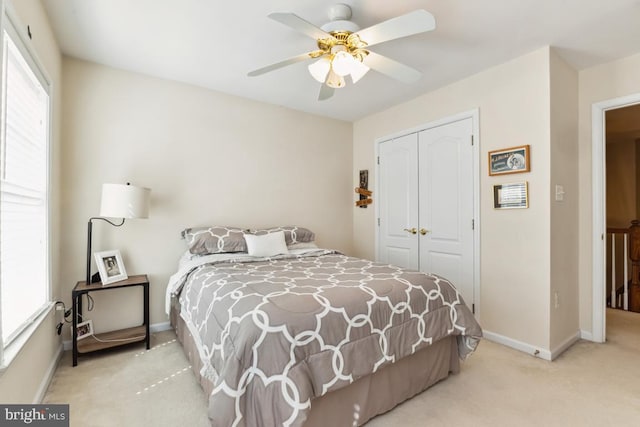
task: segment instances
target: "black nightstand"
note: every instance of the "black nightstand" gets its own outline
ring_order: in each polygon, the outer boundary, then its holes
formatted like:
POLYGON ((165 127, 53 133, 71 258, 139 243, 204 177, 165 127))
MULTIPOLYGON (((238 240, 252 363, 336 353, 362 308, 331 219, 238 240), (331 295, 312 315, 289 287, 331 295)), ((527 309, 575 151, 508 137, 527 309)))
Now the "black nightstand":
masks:
POLYGON ((72 297, 73 319, 72 324, 73 362, 73 366, 77 366, 78 353, 84 354, 104 349, 142 341, 146 341, 146 349, 150 349, 149 312, 149 282, 146 275, 132 276, 125 280, 102 286, 102 282, 92 283, 87 285, 85 281, 78 282, 72 291, 72 297), (139 326, 97 334, 82 339, 78 341, 76 332, 78 321, 78 315, 82 315, 82 295, 91 292, 95 292, 123 288, 133 286, 142 286, 144 294, 144 317, 143 324, 139 326))

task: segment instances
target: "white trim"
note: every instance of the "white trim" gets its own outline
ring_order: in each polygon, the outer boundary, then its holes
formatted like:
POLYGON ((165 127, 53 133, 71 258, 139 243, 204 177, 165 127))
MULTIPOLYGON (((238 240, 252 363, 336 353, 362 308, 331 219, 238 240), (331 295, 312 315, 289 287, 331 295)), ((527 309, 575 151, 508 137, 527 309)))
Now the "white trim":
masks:
MULTIPOLYGON (((169 321, 166 322, 163 322, 150 325, 150 333, 155 333, 173 329, 169 321)), ((63 347, 64 351, 68 351, 72 350, 72 341, 70 340, 67 340, 63 341, 63 347)))
POLYGON ((593 104, 592 109, 592 193, 593 197, 592 204, 593 215, 592 220, 592 239, 593 243, 592 256, 592 337, 595 342, 605 342, 606 320, 604 314, 604 290, 606 281, 604 276, 605 272, 604 264, 605 248, 604 233, 606 229, 605 222, 604 204, 605 190, 604 163, 605 159, 604 142, 604 124, 603 120, 604 110, 593 104))
POLYGON ((11 343, 4 347, 2 354, 3 359, 0 362, 0 377, 8 369, 11 364, 22 351, 30 339, 38 329, 45 321, 55 306, 55 302, 50 302, 21 332, 21 333, 12 340, 11 343))
MULTIPOLYGON (((0 0, 0 72, 5 53, 4 48, 4 32, 6 31, 30 69, 43 87, 48 97, 48 124, 48 132, 46 146, 47 181, 45 198, 46 210, 46 275, 47 279, 46 302, 42 309, 34 314, 33 320, 7 344, 2 341, 2 326, 0 321, 0 375, 10 364, 38 327, 54 305, 53 296, 52 255, 52 229, 51 225, 52 211, 51 195, 53 170, 52 166, 53 126, 53 87, 52 82, 29 37, 19 16, 10 0, 0 0)), ((6 88, 5 82, 0 82, 0 98, 4 96, 3 92, 6 88)))
POLYGON ((481 224, 480 217, 480 193, 481 189, 480 185, 481 177, 480 144, 480 129, 479 108, 467 112, 471 115, 473 122, 473 152, 474 184, 474 268, 474 294, 475 316, 479 322, 481 318, 480 287, 481 252, 480 249, 481 224))
POLYGON ((150 325, 150 331, 151 333, 155 333, 169 330, 173 329, 169 321, 165 322, 163 322, 150 325))
POLYGON ((604 236, 606 232, 606 168, 605 163, 606 159, 605 116, 606 111, 640 103, 640 93, 592 104, 592 217, 592 308, 592 324, 591 341, 602 343, 606 340, 605 294, 606 290, 605 267, 605 241, 604 236))
POLYGON ((579 331, 580 335, 580 338, 586 340, 590 341, 594 341, 592 333, 588 331, 581 330, 579 331))
POLYGON ((63 353, 63 347, 62 343, 60 343, 57 350, 55 355, 50 364, 39 386, 32 403, 37 404, 43 403, 42 402, 51 382, 63 353))
MULTIPOLYGON (((474 248, 473 267, 474 275, 473 284, 474 294, 475 316, 479 321, 481 312, 480 301, 480 225, 480 183, 481 177, 480 148, 479 109, 477 108, 471 110, 450 116, 382 137, 374 139, 375 165, 375 179, 374 194, 379 194, 379 166, 377 160, 379 158, 380 144, 385 141, 429 129, 470 118, 472 119, 472 126, 473 144, 472 151, 473 165, 474 219, 474 248)), ((380 217, 380 204, 376 202, 375 207, 375 224, 374 222, 375 255, 377 261, 379 258, 379 227, 377 222, 380 217)))
POLYGON ((531 355, 535 357, 550 361, 552 360, 550 351, 546 349, 541 349, 533 345, 509 338, 505 336, 485 330, 483 330, 483 337, 491 341, 523 352, 531 355))
POLYGON ((551 360, 554 360, 575 343, 581 338, 581 331, 576 331, 575 333, 564 340, 561 344, 551 351, 551 360))
MULTIPOLYGON (((34 47, 32 45, 32 41, 25 30, 26 26, 24 25, 10 0, 4 0, 4 12, 9 20, 13 28, 20 40, 23 46, 18 46, 19 50, 25 48, 28 54, 25 60, 40 73, 41 83, 45 86, 49 88, 52 86, 51 79, 48 74, 34 47)), ((49 95, 51 97, 50 92, 49 95)))

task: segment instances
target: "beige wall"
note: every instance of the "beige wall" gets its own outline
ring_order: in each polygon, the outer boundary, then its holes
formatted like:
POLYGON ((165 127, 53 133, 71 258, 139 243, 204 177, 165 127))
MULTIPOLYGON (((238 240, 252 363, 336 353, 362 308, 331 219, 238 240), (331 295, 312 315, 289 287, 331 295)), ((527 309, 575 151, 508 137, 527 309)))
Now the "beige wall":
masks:
POLYGON ((550 87, 551 125, 550 129, 551 195, 551 244, 550 248, 551 276, 550 301, 549 305, 550 317, 550 349, 554 352, 554 356, 567 345, 577 338, 579 327, 578 264, 578 199, 579 195, 578 172, 578 73, 561 59, 552 49, 550 59, 550 87), (564 190, 563 201, 558 201, 555 196, 556 185, 562 186, 564 190))
MULTIPOLYGON (((370 187, 375 188, 374 141, 378 138, 452 115, 478 108, 480 113, 481 236, 480 319, 485 330, 543 349, 549 349, 550 337, 549 301, 550 297, 550 111, 549 47, 536 51, 453 84, 354 123, 353 184, 357 185, 359 169, 370 169, 370 187), (487 168, 487 151, 525 144, 531 145, 531 173, 489 178, 487 168), (530 208, 519 210, 493 210, 492 185, 521 180, 529 181, 530 208)), ((375 258, 375 192, 373 208, 354 210, 354 246, 356 255, 368 258, 375 258)))
MULTIPOLYGON (((60 106, 61 78, 61 54, 43 8, 39 0, 20 0, 12 3, 22 25, 21 30, 26 31, 26 25, 30 27, 33 38, 31 42, 38 58, 52 83, 52 99, 53 105, 51 159, 52 182, 51 187, 51 202, 52 216, 51 220, 52 274, 52 299, 60 299, 63 294, 59 285, 59 245, 60 235, 59 230, 60 166, 60 106)), ((56 312, 52 311, 47 316, 6 371, 0 375, 0 403, 28 403, 41 398, 49 375, 61 348, 61 341, 54 331, 57 321, 56 312)))
POLYGON ((636 218, 637 197, 636 144, 636 140, 625 140, 606 144, 606 223, 607 227, 620 228, 626 228, 630 226, 630 221, 636 218))
MULTIPOLYGON (((65 57, 63 66, 65 87, 63 113, 63 201, 62 282, 67 296, 75 282, 84 278, 87 219, 99 213, 101 185, 110 182, 135 184, 152 188, 150 219, 127 221, 123 227, 116 228, 99 221, 94 222, 93 251, 120 249, 128 274, 148 273, 151 284, 151 324, 165 322, 164 293, 169 276, 176 271, 178 258, 187 249, 179 236, 184 227, 213 224, 252 227, 290 225, 306 226, 317 233, 317 244, 350 253, 352 234, 351 210, 353 188, 351 184, 352 147, 352 124, 273 106, 191 86, 113 69, 65 57)), ((89 315, 97 331, 133 325, 141 320, 141 290, 94 293, 97 309, 89 315)))
POLYGON ((580 329, 588 333, 593 332, 592 317, 593 292, 592 257, 593 222, 592 207, 592 122, 591 117, 593 104, 621 97, 640 93, 640 53, 632 56, 584 70, 579 73, 579 176, 580 182, 579 205, 580 214, 579 221, 579 248, 580 320, 580 329))

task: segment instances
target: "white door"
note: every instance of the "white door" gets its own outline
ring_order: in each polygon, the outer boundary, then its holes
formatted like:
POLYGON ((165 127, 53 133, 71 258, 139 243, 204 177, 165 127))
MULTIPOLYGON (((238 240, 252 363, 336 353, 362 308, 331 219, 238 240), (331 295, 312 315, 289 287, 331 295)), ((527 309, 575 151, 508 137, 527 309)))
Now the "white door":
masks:
POLYGON ((381 143, 379 147, 379 164, 378 171, 379 187, 379 230, 378 261, 416 270, 419 270, 419 257, 417 233, 418 221, 418 164, 417 147, 418 137, 416 133, 381 143))
POLYGON ((474 174, 472 138, 473 119, 468 118, 379 143, 378 190, 379 212, 378 261, 403 267, 437 274, 450 280, 461 293, 468 306, 474 304, 474 174))
POLYGON ((473 222, 474 214, 473 175, 472 118, 462 120, 419 132, 419 233, 420 270, 437 274, 449 279, 461 293, 466 303, 471 307, 474 301, 474 241, 473 222))

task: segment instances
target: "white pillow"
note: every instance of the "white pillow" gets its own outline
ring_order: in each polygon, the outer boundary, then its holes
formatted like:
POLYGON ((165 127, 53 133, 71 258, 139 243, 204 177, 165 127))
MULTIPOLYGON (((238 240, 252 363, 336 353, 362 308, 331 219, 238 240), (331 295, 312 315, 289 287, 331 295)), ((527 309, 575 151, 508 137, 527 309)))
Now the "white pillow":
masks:
POLYGON ((286 245, 285 236, 283 231, 276 232, 270 233, 263 235, 244 234, 244 236, 247 246, 248 253, 250 256, 261 257, 269 257, 280 254, 288 254, 289 252, 286 245))

